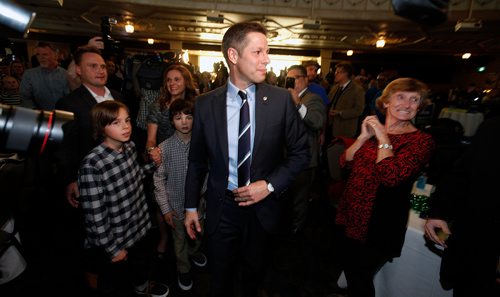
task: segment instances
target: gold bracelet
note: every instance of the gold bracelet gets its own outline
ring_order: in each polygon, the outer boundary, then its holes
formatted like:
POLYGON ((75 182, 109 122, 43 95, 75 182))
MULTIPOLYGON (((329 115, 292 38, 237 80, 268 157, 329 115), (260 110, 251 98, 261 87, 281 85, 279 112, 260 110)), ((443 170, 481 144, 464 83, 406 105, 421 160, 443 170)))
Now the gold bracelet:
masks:
POLYGON ((148 153, 154 150, 155 149, 157 148, 155 147, 147 147, 146 150, 148 153))
POLYGON ((393 148, 394 147, 390 144, 384 143, 385 144, 380 144, 378 145, 378 149, 385 149, 392 150, 393 148))

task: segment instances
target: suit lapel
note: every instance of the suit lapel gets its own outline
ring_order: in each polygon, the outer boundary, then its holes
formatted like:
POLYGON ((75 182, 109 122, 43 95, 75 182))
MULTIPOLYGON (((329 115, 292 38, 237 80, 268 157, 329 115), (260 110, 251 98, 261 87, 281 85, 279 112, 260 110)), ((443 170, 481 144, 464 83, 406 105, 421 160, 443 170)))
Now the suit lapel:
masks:
POLYGON ((85 86, 82 85, 80 88, 82 94, 82 98, 84 99, 86 105, 90 108, 92 108, 97 102, 95 99, 85 86))
POLYGON ((220 146, 227 168, 228 166, 228 146, 227 123, 227 110, 226 108, 227 84, 226 87, 218 89, 217 94, 214 94, 215 99, 213 102, 213 108, 215 123, 215 131, 217 131, 217 142, 220 146))
POLYGON ((270 114, 265 109, 269 107, 268 105, 268 101, 273 99, 268 97, 270 95, 266 93, 267 88, 262 84, 256 84, 255 107, 255 131, 253 151, 252 154, 256 153, 259 147, 259 145, 265 132, 263 128, 267 127, 267 119, 266 114, 270 114))

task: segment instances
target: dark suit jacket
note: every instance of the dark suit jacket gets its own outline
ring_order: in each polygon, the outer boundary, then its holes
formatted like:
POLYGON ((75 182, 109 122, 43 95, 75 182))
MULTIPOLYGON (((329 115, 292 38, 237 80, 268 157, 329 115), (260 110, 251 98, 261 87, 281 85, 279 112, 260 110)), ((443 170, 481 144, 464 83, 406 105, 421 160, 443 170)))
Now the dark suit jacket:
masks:
MULTIPOLYGON (((291 97, 287 90, 260 83, 256 87, 255 114, 255 131, 251 170, 251 182, 266 180, 274 186, 275 190, 273 194, 251 207, 255 210, 258 218, 265 229, 270 232, 275 232, 280 219, 281 205, 279 198, 292 183, 298 173, 309 164, 309 151, 305 129, 291 97)), ((190 148, 188 172, 186 182, 186 208, 196 208, 200 191, 205 175, 209 171, 207 190, 206 194, 207 206, 207 215, 206 228, 208 233, 214 232, 220 217, 223 203, 227 203, 224 198, 228 183, 229 170, 228 163, 228 148, 226 100, 227 84, 215 90, 198 97, 195 102, 195 114, 190 148)))
MULTIPOLYGON (((364 109, 365 104, 364 99, 364 90, 357 82, 351 81, 346 87, 340 96, 336 104, 335 109, 341 112, 343 114, 332 117, 328 117, 328 125, 331 130, 331 135, 326 135, 335 137, 344 136, 350 138, 355 138, 357 130, 359 117, 360 117, 364 109)), ((333 98, 340 87, 338 83, 337 85, 333 87, 329 94, 330 104, 328 105, 327 114, 333 107, 333 98)))
POLYGON ((310 154, 311 158, 309 168, 312 168, 318 166, 320 149, 319 144, 319 136, 322 128, 323 128, 326 118, 325 106, 320 96, 307 89, 302 95, 301 99, 301 103, 307 107, 307 112, 304 118, 302 119, 307 129, 308 139, 308 143, 310 147, 310 154))
MULTIPOLYGON (((98 144, 92 137, 92 127, 90 115, 91 108, 97 103, 91 93, 82 85, 56 103, 56 109, 72 112, 74 113, 74 120, 69 122, 63 127, 64 133, 64 140, 59 155, 60 162, 59 167, 62 176, 65 180, 65 184, 76 181, 77 175, 81 160, 87 155, 89 151, 98 144)), ((115 100, 122 100, 121 94, 110 89, 111 94, 115 100)))

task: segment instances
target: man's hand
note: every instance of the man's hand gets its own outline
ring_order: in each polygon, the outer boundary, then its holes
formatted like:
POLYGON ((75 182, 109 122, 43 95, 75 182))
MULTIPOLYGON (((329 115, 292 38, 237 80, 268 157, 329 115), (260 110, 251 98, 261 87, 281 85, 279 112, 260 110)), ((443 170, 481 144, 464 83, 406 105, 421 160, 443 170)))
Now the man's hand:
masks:
POLYGON ((447 247, 446 242, 446 241, 448 237, 451 233, 449 229, 449 227, 446 221, 438 219, 427 219, 426 223, 424 227, 425 231, 425 236, 432 240, 434 242, 446 248, 447 247), (437 233, 436 230, 440 230, 437 233))
POLYGON ((67 200, 70 205, 75 208, 78 208, 80 203, 79 200, 80 196, 77 184, 77 182, 73 182, 67 185, 65 193, 66 197, 67 200))
POLYGON ((188 235, 192 240, 196 239, 196 233, 201 233, 202 230, 199 221, 199 219, 197 211, 186 211, 185 216, 185 220, 184 224, 188 235))
POLYGON ((241 187, 234 190, 233 189, 233 193, 235 197, 235 201, 239 202, 238 206, 248 206, 257 203, 267 197, 270 193, 267 187, 267 182, 264 180, 260 180, 250 184, 247 186, 241 187))
POLYGON ((88 45, 93 46, 99 49, 104 49, 104 43, 101 36, 95 36, 88 41, 88 45))

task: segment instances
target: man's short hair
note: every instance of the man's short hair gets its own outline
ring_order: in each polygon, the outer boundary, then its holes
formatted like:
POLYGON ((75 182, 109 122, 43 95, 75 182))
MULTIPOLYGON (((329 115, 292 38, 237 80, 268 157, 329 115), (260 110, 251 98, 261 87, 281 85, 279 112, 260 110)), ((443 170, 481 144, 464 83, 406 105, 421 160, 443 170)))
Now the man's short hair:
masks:
POLYGON ((354 70, 354 69, 351 63, 347 62, 339 62, 341 63, 336 64, 335 68, 337 69, 340 68, 340 69, 348 74, 348 77, 352 77, 354 70))
POLYGON ((307 76, 307 71, 305 67, 306 66, 298 65, 294 65, 290 66, 287 70, 288 72, 292 70, 298 70, 303 77, 307 76))
POLYGON ((83 54, 88 53, 93 53, 97 54, 102 57, 102 55, 101 51, 97 48, 93 46, 87 45, 83 46, 81 46, 76 49, 74 56, 75 64, 78 65, 82 64, 81 63, 83 54))
POLYGON ((309 66, 314 66, 316 69, 317 70, 321 68, 319 63, 317 61, 313 60, 308 60, 303 63, 303 66, 307 68, 309 66))
POLYGON ((34 47, 37 48, 50 48, 52 51, 57 52, 58 52, 58 49, 51 44, 52 43, 44 42, 38 42, 36 46, 34 47))
POLYGON ((261 33, 267 36, 267 32, 266 28, 259 23, 253 22, 244 22, 240 23, 237 23, 231 26, 226 32, 223 37, 222 44, 222 51, 227 64, 229 65, 228 53, 227 52, 229 48, 235 48, 240 54, 242 49, 246 47, 247 43, 246 38, 247 34, 254 32, 261 33))

